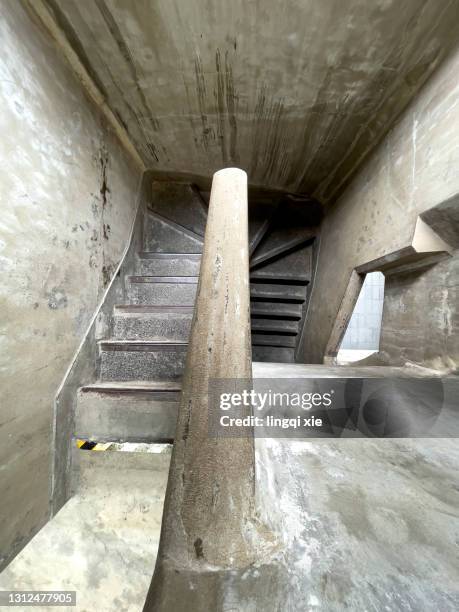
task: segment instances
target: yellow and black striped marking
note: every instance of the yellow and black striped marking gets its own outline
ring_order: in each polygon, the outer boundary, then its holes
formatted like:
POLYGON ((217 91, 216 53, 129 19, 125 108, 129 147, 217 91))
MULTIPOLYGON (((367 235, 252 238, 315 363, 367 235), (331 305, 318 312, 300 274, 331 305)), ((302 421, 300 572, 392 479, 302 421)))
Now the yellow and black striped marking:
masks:
POLYGON ((93 441, 89 441, 77 439, 76 442, 78 448, 82 450, 103 451, 108 450, 112 443, 100 443, 93 441))

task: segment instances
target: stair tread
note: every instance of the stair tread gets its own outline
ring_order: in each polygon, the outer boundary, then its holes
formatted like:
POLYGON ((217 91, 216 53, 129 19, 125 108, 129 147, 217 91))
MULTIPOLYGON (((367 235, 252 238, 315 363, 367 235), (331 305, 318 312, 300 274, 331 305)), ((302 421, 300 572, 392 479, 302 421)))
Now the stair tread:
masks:
POLYGON ((248 211, 249 215, 249 252, 252 255, 266 234, 270 227, 271 221, 278 205, 278 202, 274 200, 268 201, 258 201, 250 202, 248 211))
POLYGON ((169 253, 174 252, 185 253, 189 252, 195 254, 201 252, 203 245, 203 239, 199 236, 181 226, 154 213, 147 211, 144 217, 143 225, 144 229, 144 241, 142 247, 142 251, 162 252, 169 253))
POLYGON ((310 277, 305 274, 301 273, 295 274, 296 273, 291 273, 287 275, 285 272, 275 273, 266 273, 257 271, 251 271, 250 276, 250 280, 261 280, 274 283, 279 282, 284 282, 288 281, 294 283, 300 283, 305 286, 309 285, 310 277))
POLYGON ((250 263, 251 268, 264 262, 268 262, 286 252, 301 246, 307 242, 313 240, 317 234, 317 228, 296 228, 277 228, 262 241, 256 251, 250 263))
POLYGON ((107 348, 115 347, 119 346, 127 349, 136 347, 141 348, 147 348, 150 346, 156 348, 167 347, 167 348, 187 346, 188 342, 184 341, 170 340, 132 340, 110 339, 108 340, 102 340, 98 342, 99 345, 102 349, 107 348))
POLYGON ((255 250, 267 232, 270 226, 270 219, 265 219, 257 222, 249 223, 249 252, 251 256, 255 250))
POLYGON ((312 273, 311 271, 312 265, 312 246, 307 246, 282 256, 279 259, 260 265, 251 271, 250 278, 271 281, 278 279, 284 281, 298 281, 306 284, 310 282, 312 273))
POLYGON ((99 340, 99 344, 189 344, 184 341, 178 341, 166 340, 162 341, 152 340, 132 340, 110 339, 99 340))
POLYGON ((114 308, 114 315, 127 314, 149 314, 169 312, 174 313, 192 314, 194 310, 194 306, 177 306, 173 305, 159 306, 150 305, 132 304, 125 305, 116 305, 114 308))
POLYGON ((144 259, 164 259, 173 258, 194 259, 196 260, 201 259, 202 255, 201 253, 173 253, 150 251, 142 251, 138 253, 138 257, 144 259))
POLYGON ((156 380, 158 381, 122 381, 118 382, 114 381, 110 382, 98 382, 86 385, 80 388, 80 391, 85 392, 121 392, 156 391, 174 392, 181 391, 181 383, 178 381, 156 380))
POLYGON ((255 315, 264 316, 291 317, 299 319, 301 318, 302 310, 302 305, 297 303, 274 302, 268 300, 264 301, 251 301, 251 314, 255 315))
POLYGON ((204 235, 204 231, 200 234, 193 230, 172 219, 165 216, 147 207, 146 215, 152 217, 157 220, 164 224, 168 225, 175 230, 182 233, 187 236, 194 240, 203 244, 204 235))
POLYGON ((259 284, 251 283, 250 288, 250 294, 252 299, 257 298, 261 299, 286 301, 293 300, 301 302, 304 302, 306 298, 306 287, 303 285, 295 285, 283 284, 267 283, 259 284))
POLYGON ((298 334, 298 321, 287 320, 279 319, 271 319, 253 318, 251 321, 251 327, 252 331, 274 331, 287 334, 298 334))
POLYGON ((179 278, 163 277, 130 277, 129 282, 126 283, 126 300, 132 304, 136 304, 160 306, 185 306, 194 307, 198 285, 198 277, 183 277, 179 278))
POLYGON ((296 336, 291 336, 279 334, 279 335, 262 334, 254 332, 251 339, 253 346, 266 346, 277 347, 294 348, 296 345, 296 336))
POLYGON ((152 200, 148 208, 150 210, 200 236, 204 236, 207 218, 207 210, 198 189, 191 184, 169 181, 165 182, 157 181, 153 181, 152 186, 152 200))
POLYGON ((294 363, 295 359, 294 358, 295 348, 286 347, 260 346, 255 345, 252 347, 253 363, 261 364, 266 362, 278 364, 285 363, 294 363))
POLYGON ((193 254, 189 257, 176 254, 168 254, 164 258, 163 253, 149 253, 148 257, 137 256, 136 261, 135 270, 132 275, 145 276, 194 277, 199 275, 201 260, 201 255, 193 254))
POLYGON ((131 275, 127 277, 128 281, 132 283, 166 283, 177 284, 181 283, 192 284, 197 284, 200 276, 174 276, 152 275, 131 275))

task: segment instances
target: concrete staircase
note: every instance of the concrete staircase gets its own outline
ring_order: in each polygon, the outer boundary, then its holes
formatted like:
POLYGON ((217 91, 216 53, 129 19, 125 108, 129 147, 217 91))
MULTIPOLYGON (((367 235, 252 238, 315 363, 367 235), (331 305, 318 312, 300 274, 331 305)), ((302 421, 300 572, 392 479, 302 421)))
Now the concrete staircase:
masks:
MULTIPOLYGON (((298 202, 294 204, 288 200, 278 204, 265 226, 265 233, 254 250, 250 262, 252 350, 253 360, 264 362, 295 363, 295 353, 307 304, 308 289, 312 276, 313 243, 316 235, 316 226, 302 225, 303 219, 295 212, 298 202)), ((308 204, 302 201, 301 205, 304 209, 308 204)))
POLYGON ((125 276, 125 303, 114 306, 109 338, 99 342, 99 382, 81 388, 78 393, 75 436, 84 440, 156 443, 170 442, 173 438, 180 391, 180 380, 184 366, 197 286, 205 225, 205 208, 189 185, 168 184, 169 190, 164 190, 161 184, 153 183, 153 206, 144 213, 142 250, 135 256, 135 274, 125 276))
MULTIPOLYGON (((134 272, 124 276, 124 302, 114 305, 108 337, 98 343, 98 382, 78 389, 75 429, 75 438, 100 442, 138 442, 151 444, 172 442, 180 394, 180 380, 184 367, 196 293, 207 213, 206 198, 192 185, 164 182, 153 182, 151 202, 144 214, 141 250, 135 254, 134 272)), ((312 264, 312 245, 315 234, 315 227, 298 225, 298 220, 288 209, 289 203, 255 202, 250 207, 249 241, 251 253, 251 308, 253 359, 257 361, 294 362, 296 345, 307 300, 312 264)))

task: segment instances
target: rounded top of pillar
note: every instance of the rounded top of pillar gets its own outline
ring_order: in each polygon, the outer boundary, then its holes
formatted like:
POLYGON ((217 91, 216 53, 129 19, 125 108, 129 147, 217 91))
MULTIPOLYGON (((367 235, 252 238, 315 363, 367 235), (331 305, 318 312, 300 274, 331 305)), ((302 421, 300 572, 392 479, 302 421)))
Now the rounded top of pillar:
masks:
POLYGON ((231 167, 227 168, 223 168, 214 173, 213 177, 223 178, 224 177, 230 177, 242 179, 243 178, 247 179, 247 173, 243 170, 239 168, 235 167, 231 167))

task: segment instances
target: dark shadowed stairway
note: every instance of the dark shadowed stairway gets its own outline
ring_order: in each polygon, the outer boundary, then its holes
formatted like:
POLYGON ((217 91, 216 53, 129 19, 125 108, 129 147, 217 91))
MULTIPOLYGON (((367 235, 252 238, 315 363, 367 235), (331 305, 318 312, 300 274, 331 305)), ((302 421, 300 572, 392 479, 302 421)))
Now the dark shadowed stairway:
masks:
MULTIPOLYGON (((101 441, 165 442, 173 440, 180 390, 180 380, 184 366, 197 286, 207 213, 208 194, 189 184, 153 181, 151 202, 144 212, 142 250, 135 255, 135 274, 124 275, 124 302, 113 307, 109 337, 99 342, 98 363, 99 381, 78 390, 75 436, 79 439, 101 441)), ((249 200, 249 221, 252 347, 254 361, 293 363, 307 303, 312 274, 314 246, 316 227, 320 220, 320 207, 314 202, 286 195, 255 193, 249 200)))

